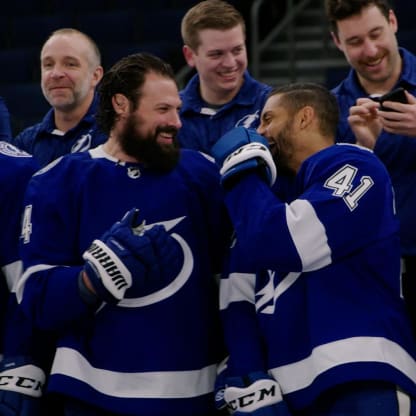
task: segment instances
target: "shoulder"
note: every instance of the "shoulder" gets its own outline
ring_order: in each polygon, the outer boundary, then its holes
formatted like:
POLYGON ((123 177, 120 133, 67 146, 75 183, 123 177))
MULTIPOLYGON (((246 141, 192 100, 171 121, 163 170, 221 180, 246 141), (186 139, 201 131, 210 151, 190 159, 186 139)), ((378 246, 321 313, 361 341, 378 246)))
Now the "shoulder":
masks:
POLYGON ((91 164, 94 163, 88 151, 84 152, 81 152, 69 154, 59 157, 36 172, 34 176, 34 181, 41 183, 45 182, 58 184, 58 183, 66 185, 70 183, 79 182, 86 175, 86 171, 91 164))
POLYGON ((40 122, 28 127, 27 127, 18 134, 15 138, 16 144, 20 147, 19 145, 23 143, 28 143, 34 141, 38 135, 40 131, 43 124, 40 122))
POLYGON ((261 94, 268 94, 272 91, 273 87, 272 86, 259 81, 251 76, 249 72, 244 73, 244 83, 241 89, 245 89, 247 91, 256 91, 261 94))
POLYGON ((190 180, 194 183, 199 183, 202 187, 207 186, 211 183, 219 185, 220 179, 219 170, 212 157, 202 152, 190 149, 182 149, 180 161, 177 168, 178 172, 189 180, 190 180))
POLYGON ((12 186, 20 182, 26 182, 39 168, 38 164, 32 156, 25 152, 6 142, 0 141, 0 181, 2 184, 2 189, 12 186))
POLYGON ((358 171, 362 175, 368 175, 372 177, 389 181, 389 176, 385 167, 375 154, 370 150, 355 144, 343 143, 338 143, 317 153, 309 159, 305 167, 313 168, 316 173, 320 172, 324 176, 329 176, 340 170, 344 170, 347 175, 347 170, 351 175, 355 175, 358 171))

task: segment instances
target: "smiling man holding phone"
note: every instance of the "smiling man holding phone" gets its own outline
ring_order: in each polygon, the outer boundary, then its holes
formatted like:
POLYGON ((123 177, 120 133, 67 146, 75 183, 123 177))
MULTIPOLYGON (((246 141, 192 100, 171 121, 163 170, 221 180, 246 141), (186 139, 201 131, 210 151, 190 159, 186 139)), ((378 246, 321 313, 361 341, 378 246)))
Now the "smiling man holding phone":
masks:
POLYGON ((338 101, 341 114, 337 137, 340 142, 355 142, 371 149, 383 162, 389 171, 394 189, 397 211, 401 226, 400 234, 403 265, 402 283, 403 295, 406 301, 416 329, 416 217, 414 213, 416 206, 416 97, 416 57, 405 49, 398 46, 396 35, 398 28, 398 20, 388 0, 324 0, 332 37, 335 44, 344 54, 352 68, 346 78, 332 90, 338 101), (379 97, 374 100, 374 95, 379 97))

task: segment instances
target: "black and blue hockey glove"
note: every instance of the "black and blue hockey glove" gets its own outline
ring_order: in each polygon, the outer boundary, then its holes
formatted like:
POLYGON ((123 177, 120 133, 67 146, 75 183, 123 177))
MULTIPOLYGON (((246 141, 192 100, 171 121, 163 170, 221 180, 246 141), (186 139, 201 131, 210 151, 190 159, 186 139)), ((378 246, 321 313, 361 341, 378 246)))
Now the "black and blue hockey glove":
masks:
POLYGON ((248 172, 254 171, 259 173, 269 185, 273 185, 276 179, 276 167, 269 149, 267 140, 252 129, 247 129, 243 127, 236 127, 231 130, 220 138, 212 148, 211 153, 220 169, 221 180, 222 185, 227 189, 231 187, 243 176, 248 172))
POLYGON ((126 297, 142 296, 159 289, 168 283, 169 277, 177 269, 182 257, 180 248, 177 242, 165 229, 163 225, 155 225, 150 228, 145 227, 144 222, 137 224, 138 210, 133 208, 124 216, 122 220, 114 224, 100 239, 94 240, 90 247, 84 252, 83 257, 86 262, 84 269, 99 299, 109 303, 116 303, 126 297))
POLYGON ((245 416, 249 415, 256 416, 289 416, 290 413, 286 404, 283 400, 279 384, 274 379, 264 372, 254 372, 242 377, 226 377, 225 373, 220 373, 217 377, 215 391, 216 406, 218 410, 227 409, 232 416, 245 416))
POLYGON ((45 383, 45 374, 43 370, 26 357, 19 356, 6 359, 0 362, 0 416, 42 416, 41 403, 42 389, 45 383))

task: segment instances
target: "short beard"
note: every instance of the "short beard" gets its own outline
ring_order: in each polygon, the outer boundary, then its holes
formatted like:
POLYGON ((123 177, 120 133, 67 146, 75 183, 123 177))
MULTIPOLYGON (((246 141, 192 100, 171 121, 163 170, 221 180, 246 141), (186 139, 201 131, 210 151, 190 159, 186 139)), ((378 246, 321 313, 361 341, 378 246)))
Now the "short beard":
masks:
POLYGON ((177 129, 174 127, 165 126, 157 128, 155 133, 144 136, 137 132, 141 122, 137 117, 131 115, 126 121, 124 129, 119 138, 121 147, 125 153, 142 163, 147 167, 158 171, 167 172, 175 168, 180 158, 180 152, 176 137, 177 129), (157 142, 157 135, 161 132, 173 133, 174 136, 173 145, 160 146, 157 142))
POLYGON ((273 153, 273 159, 275 163, 276 167, 277 173, 284 176, 294 176, 296 173, 289 167, 288 160, 288 156, 293 154, 292 142, 291 137, 291 127, 288 123, 280 132, 275 139, 278 144, 279 145, 275 144, 276 149, 273 153), (281 150, 284 149, 284 151, 281 150))

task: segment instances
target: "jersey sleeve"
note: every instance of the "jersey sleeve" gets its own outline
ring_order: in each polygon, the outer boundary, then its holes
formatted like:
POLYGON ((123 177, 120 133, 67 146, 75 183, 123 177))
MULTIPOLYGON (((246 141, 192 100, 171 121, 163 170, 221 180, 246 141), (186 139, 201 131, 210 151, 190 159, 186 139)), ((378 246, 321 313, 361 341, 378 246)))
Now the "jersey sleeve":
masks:
POLYGON ((299 184, 302 188, 298 197, 288 204, 278 199, 265 184, 254 175, 249 176, 229 192, 226 198, 226 203, 245 256, 252 257, 253 268, 272 269, 294 272, 301 272, 317 270, 370 244, 374 241, 397 232, 398 225, 393 213, 394 205, 390 180, 386 171, 380 162, 372 153, 362 150, 351 154, 347 151, 345 155, 341 152, 331 153, 332 157, 324 158, 317 163, 313 160, 308 161, 298 174, 299 184))
POLYGON ((239 246, 236 241, 229 253, 229 257, 226 262, 226 266, 220 282, 220 309, 225 341, 229 357, 227 363, 227 372, 229 376, 243 376, 255 371, 266 371, 266 358, 264 354, 265 349, 263 344, 263 340, 257 319, 255 306, 256 274, 246 267, 243 256, 241 255, 239 246))
POLYGON ((17 290, 17 297, 26 313, 40 328, 48 330, 58 328, 85 317, 89 312, 79 294, 77 277, 82 268, 83 262, 77 251, 77 231, 79 222, 77 205, 79 201, 74 197, 69 198, 68 195, 77 195, 75 189, 77 183, 71 180, 71 175, 64 177, 61 173, 66 169, 55 169, 61 162, 58 160, 32 178, 28 185, 25 199, 20 246, 24 269, 24 273, 19 282, 17 290))

